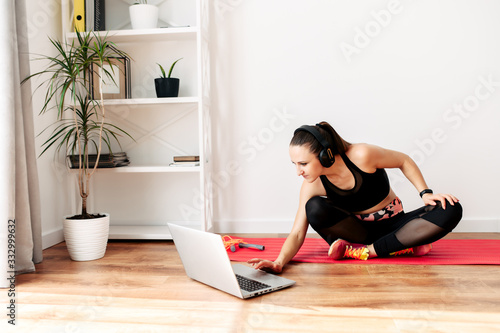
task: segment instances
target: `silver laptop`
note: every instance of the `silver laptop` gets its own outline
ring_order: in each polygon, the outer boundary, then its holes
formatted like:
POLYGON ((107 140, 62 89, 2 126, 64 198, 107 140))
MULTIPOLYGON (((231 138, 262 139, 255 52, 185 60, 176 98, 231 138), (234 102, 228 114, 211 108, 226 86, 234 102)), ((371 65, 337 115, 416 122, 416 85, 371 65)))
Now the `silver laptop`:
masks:
POLYGON ((244 299, 282 289, 294 285, 294 281, 243 265, 239 264, 231 264, 221 236, 215 234, 184 227, 169 223, 168 225, 176 247, 187 275, 191 278, 215 288, 244 299))

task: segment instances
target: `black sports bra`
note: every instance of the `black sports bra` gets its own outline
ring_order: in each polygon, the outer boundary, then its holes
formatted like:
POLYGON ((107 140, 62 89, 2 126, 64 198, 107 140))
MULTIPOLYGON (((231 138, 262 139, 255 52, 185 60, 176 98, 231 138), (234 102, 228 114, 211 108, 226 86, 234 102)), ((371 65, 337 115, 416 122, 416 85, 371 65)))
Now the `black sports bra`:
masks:
POLYGON ((386 198, 390 191, 390 186, 388 177, 385 169, 378 169, 373 173, 367 173, 359 169, 355 164, 351 162, 345 154, 340 154, 343 160, 355 179, 355 184, 353 188, 348 190, 341 189, 331 183, 325 175, 320 176, 321 181, 326 191, 328 199, 332 201, 334 205, 350 212, 359 212, 374 207, 386 198))

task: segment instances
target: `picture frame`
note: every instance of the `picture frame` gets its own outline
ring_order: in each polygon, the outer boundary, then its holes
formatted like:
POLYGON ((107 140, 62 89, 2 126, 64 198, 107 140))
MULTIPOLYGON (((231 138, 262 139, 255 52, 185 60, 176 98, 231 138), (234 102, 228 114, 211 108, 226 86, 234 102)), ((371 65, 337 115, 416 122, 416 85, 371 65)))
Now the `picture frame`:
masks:
MULTIPOLYGON (((103 76, 104 80, 103 85, 103 99, 127 99, 131 98, 130 60, 126 57, 120 57, 118 58, 111 58, 110 64, 103 64, 105 69, 111 76, 105 75, 103 76)), ((91 86, 92 99, 100 99, 100 92, 99 77, 104 74, 92 68, 91 82, 92 88, 91 86)))

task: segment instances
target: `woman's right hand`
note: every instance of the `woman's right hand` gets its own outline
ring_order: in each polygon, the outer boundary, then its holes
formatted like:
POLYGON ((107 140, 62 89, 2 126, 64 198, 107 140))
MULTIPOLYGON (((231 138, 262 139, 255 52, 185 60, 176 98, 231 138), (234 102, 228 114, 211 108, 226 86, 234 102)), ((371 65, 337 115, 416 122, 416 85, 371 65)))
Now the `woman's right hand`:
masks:
POLYGON ((260 269, 268 272, 277 273, 281 273, 282 271, 283 266, 275 262, 263 259, 255 258, 247 261, 247 263, 248 263, 252 264, 253 268, 258 269, 260 269))

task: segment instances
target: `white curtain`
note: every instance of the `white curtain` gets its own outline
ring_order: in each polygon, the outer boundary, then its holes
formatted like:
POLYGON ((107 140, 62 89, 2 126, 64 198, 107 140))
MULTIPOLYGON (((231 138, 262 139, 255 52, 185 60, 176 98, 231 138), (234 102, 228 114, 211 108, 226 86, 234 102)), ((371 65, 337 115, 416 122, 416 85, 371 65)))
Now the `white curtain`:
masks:
POLYGON ((42 261, 41 227, 41 214, 39 188, 36 162, 33 119, 33 111, 31 103, 31 87, 28 83, 21 87, 20 81, 29 74, 29 60, 25 1, 3 0, 0 4, 0 59, 3 75, 0 75, 0 245, 0 287, 8 287, 7 277, 15 270, 16 274, 31 272, 35 270, 34 264, 42 261), (15 222, 15 235, 13 231, 14 220, 15 222), (15 259, 11 256, 15 250, 15 259), (15 268, 11 266, 15 262, 15 268))

